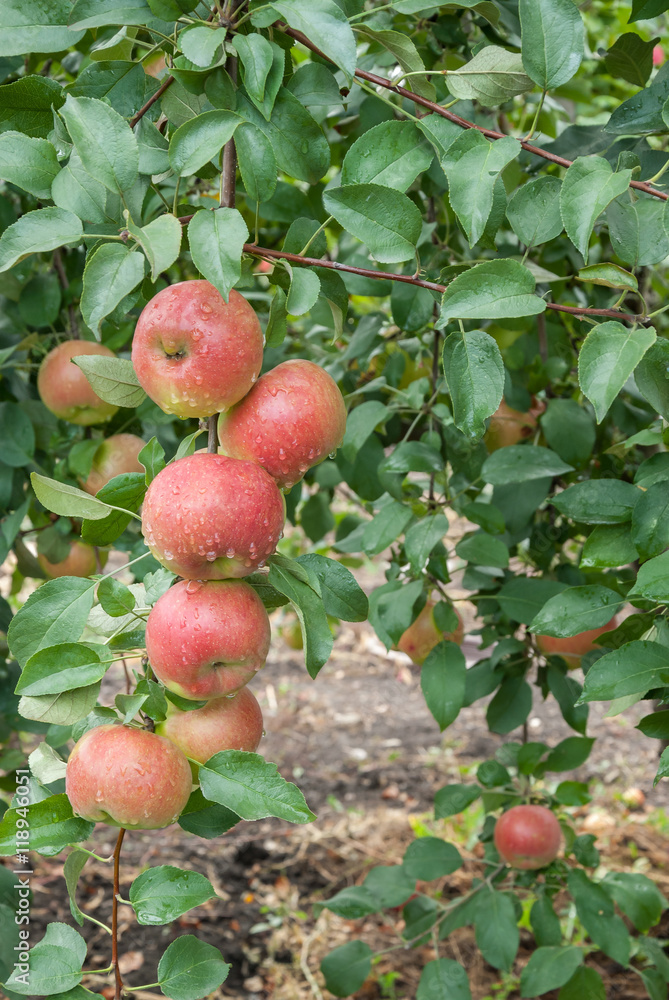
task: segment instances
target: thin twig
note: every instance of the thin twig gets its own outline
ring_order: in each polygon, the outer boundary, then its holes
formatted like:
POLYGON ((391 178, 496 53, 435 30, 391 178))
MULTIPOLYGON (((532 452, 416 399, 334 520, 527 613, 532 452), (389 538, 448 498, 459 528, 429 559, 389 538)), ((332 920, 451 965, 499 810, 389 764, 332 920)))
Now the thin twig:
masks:
MULTIPOLYGON (((56 272, 62 288, 66 294, 69 289, 69 281, 67 277, 60 249, 56 249, 53 253, 53 267, 56 272)), ((79 339, 79 329, 76 317, 76 311, 72 301, 68 305, 68 314, 70 327, 71 337, 75 340, 79 339)))
POLYGON ((159 88, 138 111, 129 121, 130 128, 134 128, 140 120, 148 111, 162 96, 175 80, 170 74, 159 88))
POLYGON ((123 989, 123 982, 118 962, 118 898, 120 890, 120 855, 126 829, 120 828, 114 854, 114 868, 112 914, 112 966, 115 977, 115 1000, 121 1000, 123 989))
MULTIPOLYGON (((494 140, 506 138, 505 134, 475 124, 447 110, 438 104, 393 83, 388 79, 356 68, 355 75, 359 78, 391 91, 451 121, 464 129, 475 129, 488 138, 494 140)), ((519 140, 523 149, 528 152, 565 168, 569 168, 574 161, 559 156, 532 144, 525 140, 519 140)), ((334 62, 301 32, 291 28, 281 22, 275 22, 274 26, 329 62, 334 62)), ((631 181, 629 186, 663 200, 669 200, 669 194, 652 187, 650 183, 638 181, 631 181)))

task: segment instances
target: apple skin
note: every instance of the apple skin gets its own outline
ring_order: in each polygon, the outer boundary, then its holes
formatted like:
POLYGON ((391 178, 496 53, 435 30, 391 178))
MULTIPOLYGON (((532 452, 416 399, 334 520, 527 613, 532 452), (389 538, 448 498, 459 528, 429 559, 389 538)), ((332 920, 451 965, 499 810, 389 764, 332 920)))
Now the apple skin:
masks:
POLYGON ((172 285, 160 291, 147 303, 136 325, 132 348, 132 360, 138 380, 149 397, 165 412, 180 417, 206 417, 230 407, 248 393, 258 376, 262 365, 263 335, 257 315, 250 304, 237 291, 231 290, 227 305, 217 289, 205 280, 190 280, 172 285))
POLYGON ((501 858, 512 867, 523 870, 532 870, 545 867, 557 857, 562 839, 562 834, 559 822, 551 810, 543 806, 533 805, 519 805, 511 808, 497 820, 494 831, 494 844, 501 858))
POLYGON ((144 468, 140 463, 137 456, 145 445, 144 441, 136 435, 123 433, 111 436, 103 440, 95 453, 91 470, 85 482, 81 483, 83 489, 93 496, 106 485, 115 476, 128 473, 144 472, 144 468))
POLYGON ((416 619, 402 635, 397 645, 397 649, 409 656, 415 664, 421 666, 432 649, 441 641, 451 641, 461 646, 464 638, 464 628, 462 620, 457 610, 458 625, 452 633, 444 633, 439 630, 435 622, 433 612, 436 602, 429 600, 416 619))
POLYGON ((307 470, 322 461, 342 443, 346 425, 346 410, 342 395, 333 379, 319 366, 307 360, 296 359, 283 362, 260 378, 245 398, 227 413, 222 413, 219 419, 219 437, 222 453, 231 457, 255 461, 273 477, 281 489, 287 490, 302 479, 307 470))
POLYGON ((170 704, 166 720, 156 726, 156 732, 172 741, 187 757, 203 764, 216 753, 227 750, 256 751, 263 735, 263 717, 258 701, 247 687, 243 687, 232 697, 224 697, 211 700, 202 708, 184 712, 170 704))
POLYGON ((580 665, 582 656, 598 647, 596 640, 603 634, 617 627, 617 616, 614 616, 607 625, 585 631, 575 636, 564 638, 559 638, 542 635, 535 635, 536 644, 544 655, 558 655, 565 660, 570 670, 577 669, 580 665))
POLYGON ((269 475, 256 464, 209 453, 201 453, 186 457, 169 464, 157 475, 148 488, 143 507, 142 527, 148 547, 161 564, 186 579, 210 580, 244 577, 261 568, 268 556, 274 552, 285 523, 285 503, 279 489, 269 475))
POLYGON ((199 581, 180 581, 160 597, 149 614, 146 629, 146 651, 156 677, 171 691, 190 700, 219 698, 233 693, 246 684, 264 664, 269 650, 271 634, 269 619, 261 599, 250 585, 238 579, 203 583, 199 581))
POLYGON ((513 409, 503 400, 498 408, 491 418, 484 439, 487 448, 490 453, 504 447, 514 445, 532 436, 537 428, 537 418, 545 411, 545 404, 532 397, 532 404, 529 411, 525 413, 513 409))
POLYGON ((50 563, 43 554, 38 553, 37 560, 48 577, 55 578, 68 576, 79 577, 88 577, 97 572, 97 565, 94 547, 76 539, 72 544, 68 554, 60 563, 50 563))
POLYGON ((66 771, 66 792, 76 815, 93 822, 102 822, 131 829, 161 829, 176 821, 186 805, 192 789, 192 777, 189 764, 181 750, 167 739, 145 730, 110 723, 90 730, 77 742, 68 760, 66 771))
POLYGON ((653 61, 653 66, 659 66, 663 64, 665 59, 664 51, 661 45, 654 46, 652 55, 653 61))
POLYGON ((38 392, 45 406, 59 418, 76 425, 85 426, 107 422, 117 412, 118 407, 102 400, 94 391, 83 372, 70 360, 74 357, 85 355, 95 355, 113 358, 117 355, 100 343, 80 340, 63 341, 45 356, 39 368, 37 379, 38 392))

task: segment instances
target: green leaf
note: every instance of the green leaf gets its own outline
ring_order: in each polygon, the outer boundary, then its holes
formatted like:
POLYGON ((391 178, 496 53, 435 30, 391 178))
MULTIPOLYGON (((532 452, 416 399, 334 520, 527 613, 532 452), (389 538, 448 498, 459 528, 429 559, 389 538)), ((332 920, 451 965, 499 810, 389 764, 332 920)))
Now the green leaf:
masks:
MULTIPOLYGON (((589 241, 597 218, 614 199, 626 192, 632 177, 631 169, 614 173, 608 161, 599 156, 583 156, 577 158, 568 169, 563 180, 560 198, 562 217, 567 234, 574 245, 580 252, 587 264, 589 241)), ((571 0, 564 0, 575 12, 580 17, 576 8, 571 4, 571 0)))
POLYGON ((315 553, 311 553, 297 557, 296 562, 308 568, 318 579, 325 612, 343 621, 365 621, 368 613, 368 599, 349 570, 337 561, 315 553))
POLYGON ((242 249, 249 236, 247 227, 240 213, 235 209, 223 207, 213 211, 202 211, 195 214, 188 226, 188 236, 193 262, 203 276, 218 289, 226 302, 231 290, 240 278, 242 249))
POLYGON ((0 434, 4 440, 2 455, 2 463, 13 468, 19 468, 30 463, 34 455, 35 449, 35 433, 30 418, 15 402, 1 402, 0 407, 0 434))
POLYGON ((520 994, 522 998, 538 997, 562 986, 570 980, 578 967, 582 964, 584 957, 583 948, 571 945, 560 947, 539 947, 531 956, 529 962, 523 970, 520 983, 520 994))
POLYGON ((52 0, 46 5, 40 0, 4 0, 2 7, 2 32, 0 38, 0 56, 5 57, 35 53, 49 53, 67 49, 81 41, 84 31, 74 31, 67 26, 71 8, 68 0, 52 0))
POLYGON ((81 305, 82 316, 86 324, 96 335, 100 335, 102 322, 144 278, 146 265, 144 256, 119 243, 108 243, 102 245, 88 256, 84 272, 81 305))
POLYGON ((144 103, 146 75, 141 64, 123 60, 95 61, 82 71, 74 83, 67 90, 74 97, 87 97, 104 100, 123 117, 129 117, 135 114, 144 103))
POLYGON ((37 650, 63 642, 71 642, 82 634, 93 603, 95 584, 89 580, 72 577, 63 577, 48 581, 31 594, 26 602, 12 620, 8 632, 8 641, 13 654, 22 666, 37 650))
POLYGON ((485 107, 493 107, 503 103, 515 96, 533 89, 533 81, 524 73, 521 55, 495 45, 488 45, 483 48, 467 63, 461 68, 449 72, 447 78, 448 89, 456 99, 477 101, 485 107))
POLYGON ((296 70, 287 85, 292 94, 306 107, 322 108, 341 104, 342 99, 337 81, 330 69, 319 63, 302 63, 296 70))
POLYGON ((669 500, 665 483, 654 483, 639 498, 632 515, 632 527, 631 540, 642 559, 649 559, 662 553, 669 545, 669 500))
POLYGON ((260 34, 252 34, 248 35, 236 34, 232 43, 242 63, 244 75, 244 87, 254 103, 263 102, 265 95, 265 83, 272 67, 274 55, 271 43, 260 34))
POLYGON ((509 565, 509 550, 507 546, 501 539, 493 537, 484 531, 478 531, 463 538, 456 544, 456 554, 461 558, 474 564, 481 566, 495 567, 503 569, 509 565))
MULTIPOLYGON (((407 34, 391 30, 379 30, 366 25, 358 24, 355 29, 366 38, 376 42, 391 53, 405 72, 415 74, 419 73, 425 69, 423 61, 414 43, 407 34)), ((435 100, 436 94, 434 85, 421 76, 413 75, 405 82, 405 86, 421 96, 430 100, 435 100)))
POLYGON ((560 195, 562 183, 558 178, 551 176, 543 176, 529 181, 516 189, 509 201, 507 208, 507 218, 519 240, 529 247, 541 245, 554 239, 563 231, 564 226, 560 209, 560 195))
POLYGON ((300 622, 304 643, 306 667, 311 677, 315 677, 320 669, 328 660, 333 644, 333 637, 329 628, 317 577, 295 561, 276 555, 271 558, 268 579, 269 583, 288 598, 292 603, 300 622))
POLYGON ((178 822, 182 829, 204 839, 211 839, 219 837, 240 822, 240 818, 230 810, 206 800, 198 787, 192 794, 178 822))
POLYGON ((311 42, 344 72, 348 83, 352 80, 356 65, 356 41, 345 14, 334 0, 272 0, 271 6, 292 28, 306 33, 311 42))
POLYGON ((31 473, 31 482, 37 498, 46 509, 62 516, 87 518, 96 520, 107 516, 111 512, 111 507, 87 493, 81 490, 48 478, 37 473, 31 473))
POLYGON ((70 726, 84 718, 94 709, 100 690, 100 682, 72 691, 54 695, 47 695, 35 697, 23 696, 19 703, 19 711, 22 717, 51 725, 64 726, 70 726))
POLYGON ((541 766, 542 771, 562 772, 574 770, 579 767, 588 759, 594 742, 594 738, 574 737, 567 737, 558 744, 550 753, 541 766))
POLYGON ((558 1000, 582 1000, 587 997, 587 1000, 606 1000, 606 991, 601 977, 597 971, 591 967, 581 966, 576 971, 567 984, 561 989, 558 1000))
POLYGON ((398 191, 376 184, 351 184, 323 192, 323 201, 325 208, 347 231, 367 245, 372 255, 381 263, 394 263, 412 259, 422 228, 421 215, 415 204, 405 195, 398 191))
POLYGON ((43 785, 47 785, 64 778, 66 774, 66 763, 47 742, 42 742, 30 754, 28 759, 31 774, 43 785))
POLYGON ((154 16, 146 0, 75 0, 69 19, 70 27, 76 29, 91 28, 109 25, 138 24, 145 26, 154 16))
POLYGON ((602 880, 601 885, 622 911, 632 922, 636 929, 642 933, 646 933, 661 920, 662 914, 669 905, 665 897, 651 880, 643 874, 630 872, 608 872, 602 880))
POLYGON ((573 399, 550 399, 546 410, 540 419, 541 427, 549 447, 557 453, 564 461, 574 465, 583 465, 591 455, 596 441, 596 428, 590 412, 573 399))
POLYGON ((71 914, 79 926, 84 926, 85 915, 81 910, 76 902, 76 890, 79 878, 84 867, 89 858, 89 854, 82 850, 74 849, 68 856, 65 861, 63 868, 63 873, 65 880, 69 898, 71 914))
POLYGON ((409 560, 412 572, 417 574, 422 571, 433 548, 448 532, 448 520, 443 514, 428 516, 414 524, 407 530, 404 545, 405 554, 409 560))
POLYGON ((649 715, 642 718, 636 727, 645 735, 651 738, 666 740, 669 739, 669 710, 665 710, 653 712, 649 715))
POLYGON ((495 596, 505 615, 512 620, 528 625, 548 600, 565 589, 566 585, 558 581, 533 577, 516 577, 506 582, 495 596))
POLYGON ((611 240, 615 253, 628 264, 637 267, 659 263, 664 260, 669 253, 669 231, 667 225, 668 208, 666 202, 660 202, 654 198, 642 198, 632 204, 628 194, 610 203, 607 209, 607 221, 611 240))
POLYGON ((401 906, 415 890, 415 880, 410 877, 404 867, 400 865, 381 865, 373 868, 367 874, 363 883, 364 887, 374 895, 383 907, 390 907, 401 906))
POLYGON ((435 819, 443 819, 460 813, 480 797, 481 791, 477 785, 468 785, 454 784, 443 787, 435 793, 434 800, 435 819))
POLYGON ((595 408, 598 424, 602 421, 627 380, 650 347, 654 344, 657 335, 654 329, 630 329, 615 321, 599 324, 589 332, 580 350, 578 369, 580 386, 595 408))
POLYGON ((501 172, 521 151, 520 141, 509 137, 492 142, 475 129, 465 131, 449 148, 440 161, 449 183, 449 200, 469 238, 469 244, 473 247, 481 238, 492 210, 495 184, 501 172))
POLYGON ((315 817, 307 806, 302 793, 295 785, 286 781, 278 773, 276 765, 267 761, 258 754, 229 750, 216 754, 200 767, 199 776, 201 788, 206 798, 225 806, 246 820, 267 818, 273 816, 295 823, 311 822, 315 817))
POLYGON ((372 434, 377 426, 385 422, 389 417, 391 412, 388 406, 378 400, 368 400, 350 409, 347 419, 345 434, 341 450, 347 461, 354 461, 357 453, 372 434))
POLYGON ((480 329, 463 333, 453 333, 445 339, 443 353, 444 374, 451 400, 455 425, 465 434, 475 437, 481 437, 485 430, 485 422, 497 409, 501 403, 504 387, 504 366, 497 342, 489 335, 480 329))
POLYGON ((403 858, 402 865, 411 879, 429 881, 449 875, 459 869, 463 864, 463 860, 458 850, 454 845, 434 836, 422 836, 416 838, 406 850, 403 858))
POLYGON ((115 541, 133 518, 124 511, 136 512, 142 503, 146 491, 145 478, 141 473, 129 473, 115 477, 100 490, 98 499, 114 504, 114 507, 106 517, 94 520, 84 520, 82 526, 82 539, 92 545, 107 545, 115 541))
POLYGON ((634 377, 638 389, 650 404, 665 420, 669 420, 669 341, 663 338, 657 340, 647 351, 635 370, 634 377))
MULTIPOLYGON (((47 138, 53 127, 53 108, 57 110, 65 103, 65 96, 61 85, 54 80, 31 74, 12 83, 3 85, 0 89, 0 128, 5 129, 15 129, 28 136, 47 138)), ((0 41, 0 55, 5 37, 5 33, 0 41)), ((17 1, 24 7, 23 0, 17 1)))
POLYGON ((377 588, 370 594, 369 613, 369 620, 377 634, 389 649, 398 643, 403 633, 413 621, 413 607, 422 592, 422 581, 418 580, 404 585, 399 581, 392 581, 377 588))
MULTIPOLYGON (((53 856, 69 844, 85 840, 92 834, 95 824, 75 817, 67 797, 64 793, 31 803, 29 808, 30 824, 30 849, 47 856, 53 856)), ((19 808, 9 808, 0 821, 0 855, 7 857, 16 854, 17 842, 17 830, 24 828, 19 808)))
POLYGON ((568 82, 578 70, 584 54, 585 32, 580 10, 569 0, 519 0, 519 11, 521 27, 521 48, 523 65, 530 78, 544 90, 554 89, 568 82))
POLYGON ((559 919, 553 907, 550 897, 543 892, 533 904, 530 911, 530 921, 537 945, 540 947, 560 945, 562 938, 562 933, 559 919))
MULTIPOLYGON (((268 122, 254 106, 244 100, 244 96, 238 93, 238 113, 261 130, 271 143, 279 170, 296 179, 305 181, 313 185, 326 173, 330 164, 330 148, 322 129, 311 115, 286 87, 280 87, 268 122)), ((283 55, 280 68, 283 73, 283 55)))
POLYGON ((631 531, 628 524, 620 525, 600 525, 595 527, 587 539, 583 548, 579 565, 583 569, 594 568, 599 569, 620 567, 635 562, 639 555, 632 539, 631 531))
POLYGON ((669 551, 651 559, 642 566, 638 573, 635 585, 630 593, 636 596, 642 596, 660 603, 669 603, 669 577, 667 573, 669 565, 669 551))
POLYGON ((573 467, 564 462, 551 450, 540 446, 530 445, 514 445, 499 449, 487 458, 482 467, 481 474, 484 481, 496 486, 501 486, 561 475, 566 472, 573 471, 573 467))
POLYGON ((587 585, 568 588, 548 600, 530 624, 529 629, 535 634, 559 637, 570 637, 585 631, 607 625, 617 609, 626 602, 616 592, 598 585, 587 585))
POLYGON ((374 896, 370 890, 363 886, 354 885, 343 889, 323 904, 326 909, 345 919, 359 919, 367 915, 378 912, 382 908, 379 900, 374 896))
POLYGON ((189 910, 217 896, 209 880, 198 872, 184 870, 171 866, 158 866, 142 873, 133 881, 129 891, 129 898, 137 916, 138 923, 142 925, 160 925, 170 923, 189 910))
POLYGON ((139 228, 129 224, 128 229, 141 246, 149 262, 151 269, 151 281, 155 283, 161 272, 166 271, 176 260, 180 251, 182 235, 182 228, 180 222, 172 214, 166 213, 144 227, 139 228))
POLYGON ((321 971, 325 978, 326 988, 337 997, 347 997, 358 990, 371 972, 371 961, 373 953, 369 945, 361 941, 351 941, 336 948, 321 961, 321 971))
POLYGON ((606 954, 621 965, 626 966, 629 962, 631 943, 629 934, 622 919, 615 914, 612 902, 602 887, 589 879, 581 869, 574 868, 569 871, 567 882, 568 888, 575 902, 578 916, 592 940, 606 954))
POLYGON ((146 117, 142 117, 135 128, 135 134, 137 138, 139 157, 139 174, 159 174, 169 170, 168 141, 151 121, 146 117))
POLYGON ((642 19, 655 17, 655 16, 664 12, 667 8, 666 0, 632 0, 632 11, 629 20, 632 22, 642 19))
POLYGON ((653 68, 653 48, 661 40, 657 37, 645 42, 636 32, 626 32, 620 36, 608 50, 604 59, 607 71, 613 76, 620 78, 637 87, 645 87, 653 68))
POLYGON ((525 722, 532 708, 532 689, 521 676, 506 676, 502 682, 497 692, 493 697, 487 709, 486 716, 489 729, 493 732, 501 734, 509 733, 525 722))
POLYGON ((55 993, 65 995, 66 991, 73 990, 77 987, 82 977, 82 965, 86 955, 86 944, 80 934, 66 924, 54 922, 48 925, 44 936, 40 942, 30 948, 30 957, 28 981, 21 975, 20 969, 16 968, 5 984, 15 994, 37 996, 50 996, 55 993))
POLYGON ((28 212, 17 221, 4 230, 0 239, 0 272, 5 271, 31 254, 53 250, 63 246, 71 246, 80 242, 83 232, 81 220, 71 212, 55 207, 51 207, 28 212))
MULTIPOLYGON (((219 27, 196 24, 185 28, 179 35, 179 43, 181 50, 189 61, 199 67, 206 68, 210 66, 214 60, 217 52, 226 39, 226 29, 219 27)), ((236 36, 237 39, 244 36, 236 36)))
POLYGON ((136 608, 136 597, 126 585, 112 577, 108 577, 101 581, 98 588, 98 599, 105 613, 116 618, 124 616, 136 608))
POLYGON ((466 666, 465 658, 459 646, 452 642, 441 641, 429 653, 421 669, 421 686, 427 706, 442 732, 456 719, 464 703, 466 666))
POLYGON ((112 192, 127 192, 133 185, 138 175, 139 154, 136 137, 123 118, 103 101, 92 98, 74 98, 70 94, 59 112, 65 123, 85 169, 112 192))
POLYGON ((219 949, 191 935, 182 935, 172 942, 163 954, 158 965, 158 978, 161 991, 172 1000, 198 1000, 216 990, 226 979, 231 967, 223 959, 219 949))
POLYGON ((318 275, 312 270, 300 267, 293 267, 286 262, 282 262, 284 267, 290 274, 290 287, 286 303, 287 314, 300 317, 310 311, 317 301, 320 290, 320 281, 318 275))
POLYGON ((261 202, 268 201, 274 193, 276 187, 278 167, 271 143, 265 134, 255 125, 245 122, 238 127, 235 133, 235 144, 239 167, 247 197, 252 201, 261 202))
POLYGON ((650 86, 642 90, 621 104, 612 114, 604 128, 606 132, 621 135, 646 135, 665 132, 667 128, 664 118, 663 110, 669 95, 669 77, 661 71, 650 86))
POLYGON ((19 132, 7 131, 0 134, 0 178, 15 185, 39 198, 50 199, 52 182, 60 170, 54 146, 44 139, 32 138, 19 132))
POLYGON ((77 152, 73 149, 67 165, 61 169, 53 182, 51 196, 57 206, 76 215, 84 221, 94 223, 120 222, 121 199, 107 190, 104 185, 90 175, 84 168, 77 152))
POLYGON ((453 319, 488 319, 509 318, 536 315, 545 311, 545 301, 533 293, 537 284, 531 272, 519 262, 508 259, 500 259, 476 265, 454 278, 444 292, 438 326, 442 328, 453 319))
POLYGON ((104 676, 111 660, 106 647, 95 644, 68 642, 40 649, 29 658, 24 667, 16 687, 16 693, 31 696, 51 695, 73 690, 93 684, 104 676), (101 654, 106 658, 102 661, 101 654))
POLYGON ((614 700, 632 695, 642 696, 652 689, 669 684, 669 651, 658 643, 645 640, 640 640, 627 643, 601 657, 591 666, 586 675, 581 702, 614 700))
POLYGON ((471 992, 466 971, 458 962, 450 959, 441 958, 430 961, 423 967, 416 995, 416 1000, 471 1000, 471 992))
POLYGON ((562 514, 578 522, 589 524, 620 524, 631 521, 634 508, 641 496, 642 491, 636 486, 621 480, 608 479, 586 481, 574 484, 552 499, 552 503, 562 514))
POLYGON ((587 282, 606 287, 623 289, 638 290, 638 282, 635 276, 618 265, 609 263, 589 265, 579 270, 576 280, 587 282))
POLYGON ((274 348, 280 346, 284 339, 287 331, 287 319, 286 294, 281 288, 277 287, 271 302, 269 316, 265 335, 267 347, 274 348))
POLYGON ((342 185, 371 183, 390 187, 403 192, 412 184, 420 173, 429 168, 434 154, 423 137, 412 122, 385 121, 369 129, 349 147, 342 164, 341 179, 342 185))
POLYGON ((238 114, 223 110, 214 110, 205 112, 181 125, 175 132, 170 141, 169 150, 169 159, 171 167, 178 176, 188 176, 195 173, 208 162, 218 156, 225 145, 233 136, 236 128, 242 121, 238 114))
POLYGON ((490 891, 479 894, 476 906, 475 933, 477 945, 484 959, 496 969, 510 970, 516 957, 519 945, 519 933, 514 905, 510 897, 500 892, 490 891))
POLYGON ((130 360, 119 358, 112 358, 101 355, 82 355, 72 360, 83 371, 87 379, 98 396, 105 401, 121 407, 136 408, 147 396, 139 384, 130 360))

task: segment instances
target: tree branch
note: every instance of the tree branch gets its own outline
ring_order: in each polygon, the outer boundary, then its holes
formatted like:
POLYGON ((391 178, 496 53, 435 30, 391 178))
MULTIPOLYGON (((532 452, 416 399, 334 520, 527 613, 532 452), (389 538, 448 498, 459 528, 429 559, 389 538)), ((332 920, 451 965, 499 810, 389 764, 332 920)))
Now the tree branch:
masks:
MULTIPOLYGON (((445 109, 438 104, 420 96, 405 88, 394 84, 388 79, 356 68, 355 75, 359 78, 391 91, 449 120, 464 129, 475 129, 488 138, 495 140, 508 137, 503 133, 479 126, 445 109)), ((519 140, 523 149, 530 153, 562 167, 569 168, 574 161, 559 156, 523 140, 519 140)), ((277 21, 274 26, 300 43, 322 58, 332 63, 332 59, 315 46, 305 34, 277 21)), ((629 186, 663 200, 669 200, 669 194, 661 191, 646 182, 631 181, 629 186)))
POLYGON ((139 121, 147 112, 162 96, 175 80, 170 74, 159 88, 129 121, 130 128, 134 128, 139 121))
POLYGON ((123 982, 118 963, 118 898, 120 890, 120 854, 126 830, 121 827, 114 852, 114 867, 112 913, 112 966, 115 977, 115 1000, 121 1000, 123 989, 123 982))

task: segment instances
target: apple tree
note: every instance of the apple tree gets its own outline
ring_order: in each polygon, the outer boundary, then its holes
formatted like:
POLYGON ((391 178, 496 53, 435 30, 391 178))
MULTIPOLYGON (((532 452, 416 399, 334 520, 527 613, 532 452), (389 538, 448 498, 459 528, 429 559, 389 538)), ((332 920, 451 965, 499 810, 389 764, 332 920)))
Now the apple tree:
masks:
MULTIPOLYGON (((333 620, 369 621, 387 648, 405 649, 419 665, 427 707, 443 732, 465 707, 485 698, 489 730, 508 739, 469 784, 446 784, 434 797, 435 830, 412 841, 400 866, 379 866, 324 904, 349 920, 402 906, 397 948, 430 945, 417 1000, 471 997, 466 968, 439 953, 452 930, 471 924, 484 960, 497 970, 514 970, 521 920, 537 945, 518 982, 521 996, 604 997, 604 985, 589 956, 598 950, 639 977, 652 1000, 666 995, 669 965, 655 930, 668 903, 649 877, 601 870, 593 836, 577 834, 572 810, 590 802, 588 784, 560 777, 586 762, 598 734, 587 718, 590 702, 610 702, 613 714, 648 701, 639 728, 652 739, 669 739, 669 681, 668 371, 667 322, 669 72, 659 45, 669 0, 459 0, 432 7, 423 0, 52 0, 4 0, 0 7, 0 431, 0 548, 10 574, 0 603, 3 767, 0 853, 20 870, 29 849, 50 857, 63 851, 74 922, 85 927, 76 898, 96 820, 119 827, 111 868, 110 980, 117 1000, 124 994, 117 939, 121 852, 126 830, 162 828, 176 819, 185 832, 211 840, 241 822, 271 816, 302 824, 314 818, 301 792, 257 752, 263 720, 246 684, 268 655, 270 611, 291 605, 299 622, 307 671, 315 680, 333 650, 333 620), (466 894, 445 904, 435 886, 464 863, 456 846, 439 835, 439 822, 477 803, 484 805, 480 870, 466 894), (527 738, 529 712, 550 697, 573 733, 553 747, 527 738), (478 663, 466 668, 453 576, 477 612, 478 663), (386 576, 367 598, 349 569, 376 558, 386 576), (576 942, 560 920, 566 898, 584 930, 576 942), (109 698, 107 672, 120 662, 124 685, 109 698), (26 771, 23 750, 42 734, 26 771)), ((10 878, 0 868, 0 975, 6 995, 84 1000, 85 934, 57 922, 29 949, 10 878)), ((145 871, 129 887, 129 901, 140 924, 168 924, 215 893, 205 876, 169 865, 145 871)), ((200 1000, 224 982, 229 966, 216 948, 184 934, 168 945, 150 985, 174 1000, 200 1000)), ((351 940, 322 960, 322 979, 331 995, 350 996, 372 975, 375 955, 365 941, 351 940)), ((655 781, 669 776, 669 751, 663 752, 655 781)))

